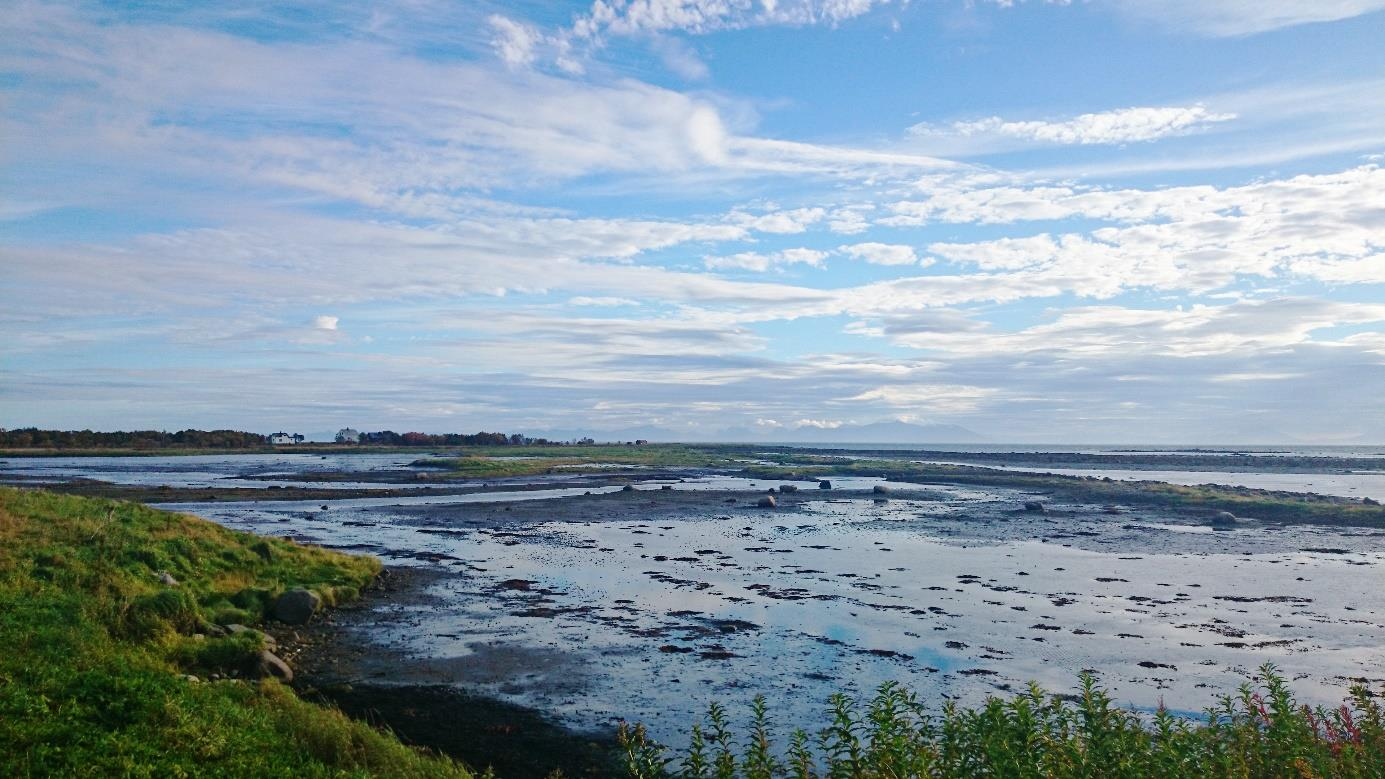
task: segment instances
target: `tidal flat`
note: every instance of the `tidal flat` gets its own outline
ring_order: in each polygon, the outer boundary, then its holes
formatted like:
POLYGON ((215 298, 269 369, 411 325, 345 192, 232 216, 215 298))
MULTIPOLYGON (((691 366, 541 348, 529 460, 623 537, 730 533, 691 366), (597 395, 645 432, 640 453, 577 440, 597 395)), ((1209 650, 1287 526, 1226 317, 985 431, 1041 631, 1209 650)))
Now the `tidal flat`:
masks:
MULTIPOLYGON (((657 739, 677 743, 713 700, 736 708, 762 692, 775 701, 777 717, 809 727, 823 723, 824 703, 833 691, 867 693, 882 681, 897 680, 929 699, 974 703, 1036 680, 1053 692, 1071 692, 1080 671, 1092 670, 1122 705, 1149 711, 1162 703, 1191 715, 1249 679, 1266 660, 1277 664, 1307 703, 1334 704, 1354 682, 1385 684, 1385 588, 1381 588, 1385 527, 1262 521, 1249 514, 1225 529, 1211 528, 1205 509, 1086 500, 1081 493, 1013 486, 833 474, 827 490, 815 479, 764 478, 779 468, 805 469, 770 458, 735 468, 604 462, 482 482, 453 480, 405 455, 293 455, 197 462, 151 457, 127 464, 94 461, 51 463, 50 487, 81 477, 129 487, 168 486, 174 498, 236 483, 241 500, 160 502, 232 527, 376 555, 392 566, 413 571, 412 584, 338 617, 337 634, 318 662, 315 683, 383 686, 447 685, 528 708, 577 731, 608 732, 616 720, 643 721, 657 739), (272 487, 293 484, 350 491, 306 500, 263 500, 272 487), (436 494, 372 495, 360 491, 416 488, 420 473, 436 494), (755 506, 774 487, 777 508, 755 506)), ((14 461, 0 467, 0 478, 41 478, 40 466, 14 461)))

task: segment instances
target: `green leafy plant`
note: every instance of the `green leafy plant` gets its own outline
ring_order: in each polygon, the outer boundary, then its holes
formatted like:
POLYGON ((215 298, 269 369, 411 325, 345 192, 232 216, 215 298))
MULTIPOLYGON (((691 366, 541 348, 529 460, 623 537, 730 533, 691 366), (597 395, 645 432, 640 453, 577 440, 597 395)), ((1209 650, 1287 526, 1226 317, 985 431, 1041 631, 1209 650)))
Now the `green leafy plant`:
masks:
POLYGON ((974 709, 945 704, 937 714, 929 713, 914 694, 893 683, 883 684, 865 705, 839 693, 829 700, 829 724, 819 733, 816 752, 806 731, 793 730, 782 753, 771 741, 769 707, 764 697, 755 698, 744 734, 734 733, 720 704, 711 705, 706 732, 699 723, 681 761, 651 739, 641 725, 621 729, 631 778, 642 779, 677 777, 832 779, 870 779, 1004 777, 1106 778, 1259 777, 1385 777, 1385 710, 1366 687, 1354 687, 1348 700, 1333 710, 1298 705, 1287 683, 1271 664, 1261 667, 1259 687, 1247 686, 1207 711, 1201 722, 1175 717, 1162 707, 1147 718, 1117 706, 1090 674, 1081 676, 1078 696, 1051 696, 1035 685, 1007 699, 993 697, 974 709), (744 746, 738 759, 733 748, 744 746))

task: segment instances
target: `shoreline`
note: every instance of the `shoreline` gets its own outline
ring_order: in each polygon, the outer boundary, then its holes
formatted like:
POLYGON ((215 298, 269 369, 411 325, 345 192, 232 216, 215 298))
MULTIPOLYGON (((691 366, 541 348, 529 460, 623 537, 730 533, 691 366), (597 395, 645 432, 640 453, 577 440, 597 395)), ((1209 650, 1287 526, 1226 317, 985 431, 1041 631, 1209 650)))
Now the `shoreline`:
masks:
POLYGON ((306 627, 271 629, 285 647, 285 655, 296 671, 293 687, 305 700, 336 707, 348 716, 391 731, 404 743, 441 753, 482 771, 489 766, 506 779, 542 779, 558 768, 566 777, 603 777, 621 771, 614 729, 585 731, 557 723, 537 709, 510 703, 451 682, 446 667, 386 646, 369 644, 358 631, 404 619, 406 611, 428 604, 427 586, 449 575, 444 571, 417 567, 387 566, 375 583, 361 593, 361 599, 325 612, 306 627))

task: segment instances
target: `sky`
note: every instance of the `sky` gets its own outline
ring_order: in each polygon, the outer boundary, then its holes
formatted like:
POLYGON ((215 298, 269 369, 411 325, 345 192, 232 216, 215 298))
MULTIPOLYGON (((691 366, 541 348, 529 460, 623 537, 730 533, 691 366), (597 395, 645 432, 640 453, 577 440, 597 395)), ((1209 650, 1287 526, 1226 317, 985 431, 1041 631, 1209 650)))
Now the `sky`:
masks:
POLYGON ((1385 444, 1385 0, 600 0, 589 2, 48 3, 0 0, 0 427, 454 431, 656 431, 665 438, 773 438, 887 421, 962 426, 993 442, 1385 444))

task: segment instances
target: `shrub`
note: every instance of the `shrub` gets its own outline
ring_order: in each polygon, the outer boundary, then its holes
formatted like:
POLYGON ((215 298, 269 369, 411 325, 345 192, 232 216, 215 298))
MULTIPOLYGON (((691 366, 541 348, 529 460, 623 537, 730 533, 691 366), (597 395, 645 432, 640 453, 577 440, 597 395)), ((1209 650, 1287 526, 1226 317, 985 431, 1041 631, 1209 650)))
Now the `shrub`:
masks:
POLYGON ((640 779, 683 777, 690 779, 772 779, 776 777, 839 779, 894 779, 898 777, 977 777, 1385 777, 1385 710, 1364 687, 1353 688, 1349 700, 1333 710, 1297 705, 1286 682, 1269 663, 1261 668, 1261 687, 1244 687, 1238 695, 1226 697, 1199 723, 1175 717, 1162 708, 1149 719, 1119 708, 1089 675, 1082 676, 1080 694, 1073 699, 1048 695, 1035 685, 1010 699, 992 698, 976 709, 946 704, 938 714, 929 713, 915 695, 890 682, 882 685, 864 709, 845 695, 832 696, 829 725, 813 738, 800 729, 793 732, 781 751, 771 743, 768 705, 763 697, 754 699, 748 731, 737 737, 728 726, 724 709, 714 703, 705 723, 693 726, 689 746, 679 757, 650 739, 643 726, 620 726, 619 737, 630 776, 640 779))

